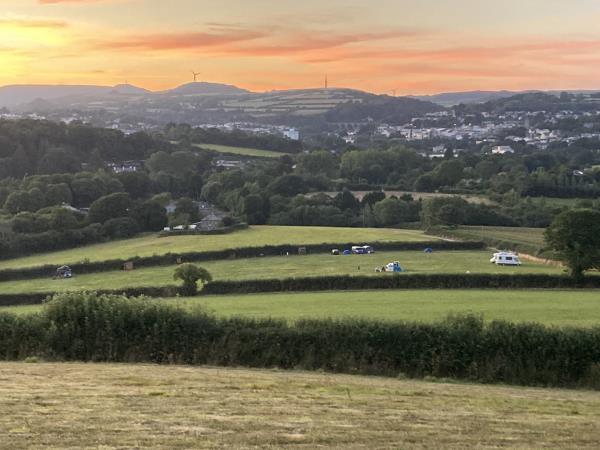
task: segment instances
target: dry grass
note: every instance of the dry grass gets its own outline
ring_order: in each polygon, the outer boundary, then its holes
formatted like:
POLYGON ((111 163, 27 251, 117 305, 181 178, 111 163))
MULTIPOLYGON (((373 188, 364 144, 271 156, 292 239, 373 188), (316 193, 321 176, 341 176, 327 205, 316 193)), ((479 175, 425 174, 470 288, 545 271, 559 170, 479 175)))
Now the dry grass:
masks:
POLYGON ((600 393, 594 392, 433 383, 389 379, 276 371, 140 365, 46 364, 1 363, 0 373, 0 447, 13 449, 60 448, 312 448, 553 448, 598 448, 600 393))

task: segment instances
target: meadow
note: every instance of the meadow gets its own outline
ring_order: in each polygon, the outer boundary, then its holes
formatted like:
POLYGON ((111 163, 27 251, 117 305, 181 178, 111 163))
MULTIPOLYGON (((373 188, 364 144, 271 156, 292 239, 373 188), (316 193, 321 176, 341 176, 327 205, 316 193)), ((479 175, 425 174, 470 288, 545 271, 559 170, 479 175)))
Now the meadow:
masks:
POLYGON ((0 365, 0 410, 11 412, 0 416, 0 441, 3 447, 13 449, 46 448, 314 448, 322 447, 352 449, 377 448, 480 448, 597 448, 600 423, 600 392, 492 386, 300 372, 203 367, 162 366, 142 364, 4 363, 0 365))
MULTIPOLYGON (((331 318, 340 319, 355 318, 388 321, 434 322, 444 320, 448 315, 465 314, 482 315, 485 320, 504 320, 512 322, 535 322, 547 325, 587 327, 600 325, 600 300, 597 291, 588 290, 401 290, 397 291, 365 291, 263 294, 215 296, 208 296, 189 298, 173 298, 160 300, 188 309, 200 308, 217 316, 228 317, 238 316, 260 319, 275 317, 292 322, 303 319, 320 319, 331 318)), ((43 305, 0 307, 0 312, 24 314, 40 311, 43 305)))
POLYGON ((239 147, 214 144, 207 144, 201 143, 192 145, 195 147, 215 151, 221 154, 228 155, 235 155, 251 157, 270 158, 278 158, 285 154, 284 153, 245 147, 239 147))
MULTIPOLYGON (((473 273, 514 274, 563 274, 563 268, 535 262, 524 261, 521 267, 498 266, 490 263, 491 251, 440 251, 429 254, 419 251, 386 251, 368 255, 335 256, 328 254, 297 255, 209 261, 197 263, 209 271, 215 280, 243 280, 297 278, 314 276, 353 275, 390 276, 388 273, 375 273, 375 267, 381 267, 390 262, 399 261, 407 274, 422 273, 450 273, 463 274, 467 272, 473 273)), ((172 285, 177 283, 172 278, 176 266, 160 266, 126 271, 116 271, 77 275, 70 279, 62 279, 42 278, 27 280, 0 282, 0 293, 5 294, 43 292, 57 292, 77 290, 117 289, 122 288, 172 285)))
POLYGON ((223 235, 200 235, 159 237, 155 234, 149 234, 136 238, 93 245, 67 250, 40 254, 0 261, 0 269, 38 266, 48 264, 63 265, 87 260, 97 261, 174 253, 209 251, 270 245, 303 245, 342 242, 354 242, 358 244, 378 242, 423 242, 437 239, 416 230, 361 228, 308 227, 292 226, 253 226, 246 229, 223 235))
POLYGON ((523 248, 533 252, 541 251, 545 247, 544 236, 545 229, 541 228, 509 227, 458 226, 460 227, 453 229, 444 230, 444 234, 454 237, 458 239, 483 241, 488 243, 495 242, 500 242, 505 243, 508 249, 523 248))

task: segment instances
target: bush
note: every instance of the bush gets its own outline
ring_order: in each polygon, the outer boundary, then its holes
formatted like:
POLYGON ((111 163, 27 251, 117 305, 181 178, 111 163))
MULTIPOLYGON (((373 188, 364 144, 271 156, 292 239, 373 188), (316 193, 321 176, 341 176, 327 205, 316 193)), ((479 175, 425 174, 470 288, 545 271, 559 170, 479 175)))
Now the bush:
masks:
POLYGON ((499 274, 400 274, 396 275, 382 274, 382 276, 336 276, 278 279, 226 281, 217 281, 206 284, 201 294, 210 295, 239 294, 254 293, 350 290, 399 289, 546 289, 569 288, 600 288, 600 277, 589 277, 581 283, 567 276, 538 274, 509 275, 499 274))
POLYGON ((598 388, 596 376, 600 362, 600 327, 579 329, 551 328, 536 324, 515 324, 499 321, 484 323, 481 317, 450 317, 442 322, 429 324, 401 322, 396 323, 360 320, 306 320, 291 324, 278 320, 259 320, 239 318, 219 319, 197 310, 189 311, 161 302, 140 298, 85 293, 59 295, 48 303, 42 313, 25 316, 0 313, 0 360, 24 359, 31 356, 48 359, 91 361, 205 364, 228 366, 271 367, 391 376, 402 374, 412 377, 447 377, 477 381, 531 385, 598 388))

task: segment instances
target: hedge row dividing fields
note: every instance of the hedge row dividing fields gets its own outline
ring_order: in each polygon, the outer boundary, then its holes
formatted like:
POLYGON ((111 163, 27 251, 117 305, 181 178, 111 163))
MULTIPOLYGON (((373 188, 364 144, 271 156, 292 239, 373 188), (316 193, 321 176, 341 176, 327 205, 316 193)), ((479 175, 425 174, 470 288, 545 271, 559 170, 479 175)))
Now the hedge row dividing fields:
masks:
MULTIPOLYGON (((577 284, 572 278, 560 275, 530 274, 510 275, 480 274, 401 274, 378 277, 368 276, 343 276, 231 281, 216 281, 206 284, 199 295, 253 294, 258 293, 374 290, 444 289, 600 289, 600 276, 590 276, 582 283, 577 284)), ((176 297, 183 294, 178 286, 165 286, 128 288, 97 291, 103 293, 124 294, 128 296, 144 296, 160 298, 176 297)), ((53 292, 35 293, 0 294, 0 306, 8 306, 38 304, 57 293, 53 292)))
POLYGON ((600 388, 600 328, 551 328, 536 324, 515 324, 498 321, 486 323, 480 318, 469 316, 432 324, 402 322, 390 323, 362 320, 305 320, 290 324, 283 320, 266 319, 218 318, 199 311, 188 311, 163 303, 123 297, 80 293, 62 295, 54 299, 39 314, 23 315, 0 313, 0 360, 17 360, 35 356, 65 361, 145 362, 300 369, 372 375, 421 377, 430 376, 525 385, 600 388))

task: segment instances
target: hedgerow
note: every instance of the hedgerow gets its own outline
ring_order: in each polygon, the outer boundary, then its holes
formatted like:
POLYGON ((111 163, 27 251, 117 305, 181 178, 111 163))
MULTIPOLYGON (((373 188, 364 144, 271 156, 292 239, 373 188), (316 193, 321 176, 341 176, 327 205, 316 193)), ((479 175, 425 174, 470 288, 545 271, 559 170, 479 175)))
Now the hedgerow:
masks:
MULTIPOLYGON (((361 290, 400 289, 571 289, 581 288, 590 289, 600 288, 600 276, 590 276, 580 282, 568 276, 545 274, 396 274, 382 274, 378 276, 356 276, 344 275, 338 276, 253 280, 217 280, 205 284, 200 294, 205 295, 251 294, 256 293, 361 290)), ((144 295, 150 297, 172 297, 185 294, 179 286, 158 286, 156 287, 137 287, 97 291, 103 293, 123 293, 130 296, 144 295)), ((40 293, 0 294, 0 306, 35 304, 42 303, 44 299, 57 293, 47 292, 40 293)))
POLYGON ((148 299, 90 293, 58 295, 48 303, 41 313, 18 316, 0 312, 0 360, 17 360, 32 356, 56 360, 198 364, 316 370, 357 374, 420 377, 447 377, 476 381, 529 385, 600 388, 600 327, 580 329, 547 327, 537 324, 516 324, 500 321, 487 323, 475 316, 452 317, 437 323, 384 322, 360 320, 304 320, 294 324, 272 319, 217 318, 198 310, 188 311, 173 305, 148 299))

